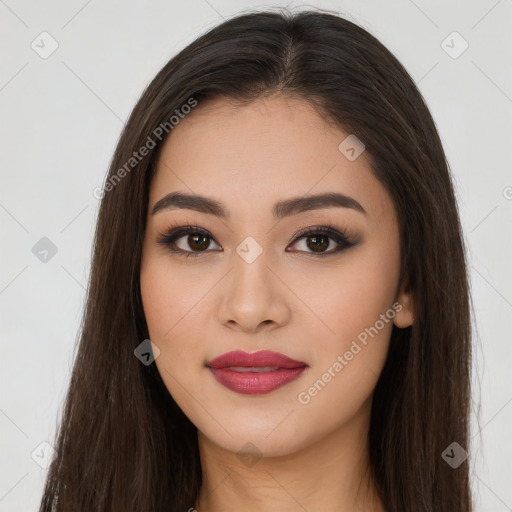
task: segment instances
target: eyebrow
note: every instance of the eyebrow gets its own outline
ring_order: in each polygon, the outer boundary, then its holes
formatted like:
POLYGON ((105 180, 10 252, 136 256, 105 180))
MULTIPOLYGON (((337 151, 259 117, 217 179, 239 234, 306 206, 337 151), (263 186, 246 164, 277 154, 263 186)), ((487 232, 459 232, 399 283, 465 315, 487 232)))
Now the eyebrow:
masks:
MULTIPOLYGON (((340 207, 352 209, 366 215, 368 215, 359 202, 351 197, 337 193, 325 193, 321 194, 305 196, 293 198, 277 202, 274 206, 273 211, 273 215, 276 220, 289 216, 307 211, 332 207, 340 207)), ((217 216, 224 219, 230 219, 230 212, 224 207, 222 203, 214 199, 199 195, 185 193, 176 191, 168 194, 162 198, 154 205, 152 213, 153 215, 160 211, 178 209, 188 209, 217 216)))

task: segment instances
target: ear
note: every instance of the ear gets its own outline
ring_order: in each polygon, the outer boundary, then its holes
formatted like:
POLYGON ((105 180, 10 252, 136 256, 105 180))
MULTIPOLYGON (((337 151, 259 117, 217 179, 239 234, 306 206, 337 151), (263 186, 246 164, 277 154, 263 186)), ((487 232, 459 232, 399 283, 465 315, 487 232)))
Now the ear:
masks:
POLYGON ((412 298, 412 295, 408 289, 408 284, 405 278, 396 299, 397 306, 395 310, 394 324, 399 328, 405 328, 411 326, 414 322, 414 306, 412 298))

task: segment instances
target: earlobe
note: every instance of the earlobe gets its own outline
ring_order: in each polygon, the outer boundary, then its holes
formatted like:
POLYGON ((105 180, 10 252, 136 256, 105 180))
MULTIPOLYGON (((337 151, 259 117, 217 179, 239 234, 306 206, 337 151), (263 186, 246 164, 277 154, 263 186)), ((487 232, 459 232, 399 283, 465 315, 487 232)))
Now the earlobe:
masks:
POLYGON ((411 326, 414 322, 414 306, 411 293, 412 292, 408 291, 407 282, 404 282, 399 293, 396 301, 398 304, 395 310, 394 324, 399 328, 405 328, 411 326))

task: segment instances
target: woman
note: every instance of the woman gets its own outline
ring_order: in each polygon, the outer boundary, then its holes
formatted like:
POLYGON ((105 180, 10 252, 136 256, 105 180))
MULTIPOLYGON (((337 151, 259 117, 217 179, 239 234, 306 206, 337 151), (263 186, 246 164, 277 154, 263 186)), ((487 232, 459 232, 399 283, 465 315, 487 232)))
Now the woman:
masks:
POLYGON ((87 304, 78 352, 40 511, 165 511, 274 510, 471 512, 467 454, 471 351, 468 283, 461 230, 448 166, 434 122, 414 82, 393 55, 367 31, 338 16, 317 12, 289 14, 266 12, 241 15, 219 25, 186 47, 157 74, 135 107, 120 138, 101 197, 87 304))

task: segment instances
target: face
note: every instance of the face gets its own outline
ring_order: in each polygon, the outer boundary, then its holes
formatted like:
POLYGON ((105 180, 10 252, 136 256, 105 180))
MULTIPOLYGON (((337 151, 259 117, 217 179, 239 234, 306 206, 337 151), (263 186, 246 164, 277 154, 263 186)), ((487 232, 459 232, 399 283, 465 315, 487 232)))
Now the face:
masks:
POLYGON ((162 378, 177 404, 205 437, 224 449, 236 452, 251 442, 263 456, 291 454, 347 427, 357 418, 368 418, 372 393, 386 358, 393 323, 402 328, 412 323, 409 297, 399 285, 400 258, 398 224, 390 196, 372 173, 368 154, 351 137, 339 147, 349 134, 329 124, 304 100, 276 95, 239 108, 226 99, 214 99, 200 105, 174 128, 162 149, 151 186, 140 278, 143 306, 151 340, 160 351, 155 363, 162 378), (232 351, 244 351, 246 358, 221 360, 214 370, 215 358, 232 351), (273 351, 294 361, 288 365, 272 353, 269 359, 250 357, 260 351, 273 351), (188 200, 172 193, 202 197, 188 200))

